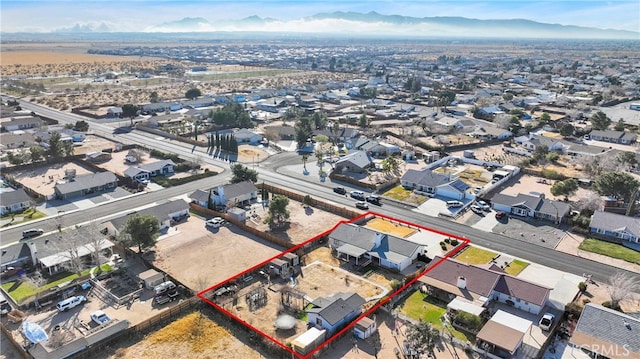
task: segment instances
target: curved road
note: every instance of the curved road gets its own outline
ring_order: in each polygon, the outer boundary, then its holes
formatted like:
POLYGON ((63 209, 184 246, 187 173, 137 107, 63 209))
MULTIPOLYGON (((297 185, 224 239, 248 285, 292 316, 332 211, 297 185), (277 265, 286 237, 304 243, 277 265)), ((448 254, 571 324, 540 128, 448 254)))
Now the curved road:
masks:
MULTIPOLYGON (((528 242, 493 233, 486 232, 441 218, 431 217, 391 205, 386 205, 371 210, 376 212, 447 232, 470 239, 474 243, 498 252, 504 253, 546 266, 578 275, 589 272, 594 280, 606 282, 610 276, 618 271, 626 272, 631 275, 638 274, 598 262, 564 253, 528 242)), ((182 185, 110 202, 85 210, 63 214, 64 223, 83 223, 89 218, 102 218, 127 209, 131 209, 202 189, 209 188, 228 182, 230 175, 227 171, 222 174, 182 185)), ((294 153, 283 153, 269 157, 255 169, 259 174, 259 180, 271 184, 327 200, 334 203, 352 207, 354 202, 350 199, 333 193, 331 183, 308 182, 303 175, 291 176, 278 173, 276 168, 294 163, 301 163, 299 156, 294 153)), ((173 152, 185 158, 193 158, 197 155, 204 162, 228 169, 230 164, 212 158, 203 152, 193 151, 186 144, 174 142, 146 133, 135 132, 118 136, 120 141, 141 143, 148 147, 173 152)), ((83 119, 91 121, 91 130, 110 137, 113 128, 73 114, 63 113, 31 103, 21 103, 22 107, 47 117, 53 118, 65 123, 83 119)), ((3 245, 21 238, 22 225, 1 230, 3 245)), ((57 218, 45 218, 37 225, 49 232, 56 229, 57 218)))

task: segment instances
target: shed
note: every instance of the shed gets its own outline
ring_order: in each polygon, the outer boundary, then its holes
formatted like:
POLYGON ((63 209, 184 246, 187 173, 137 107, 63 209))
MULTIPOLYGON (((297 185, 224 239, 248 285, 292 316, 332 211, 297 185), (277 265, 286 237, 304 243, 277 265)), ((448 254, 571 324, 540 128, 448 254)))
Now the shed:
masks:
POLYGON ((372 335, 376 331, 377 327, 376 321, 368 317, 364 317, 358 321, 354 328, 354 335, 358 338, 365 339, 372 335))
POLYGON ((230 216, 243 223, 246 222, 246 210, 237 207, 233 207, 229 209, 228 208, 227 214, 230 216))
POLYGON ((284 260, 286 260, 289 264, 291 266, 295 266, 299 264, 299 257, 295 253, 287 252, 282 256, 284 260))
POLYGON ((160 284, 164 281, 164 274, 159 272, 154 269, 150 269, 146 271, 139 274, 138 278, 144 283, 145 287, 150 289, 160 284))
POLYGON ((308 330, 293 340, 292 344, 292 348, 299 353, 304 355, 308 353, 314 349, 324 341, 326 330, 321 330, 313 327, 308 330))

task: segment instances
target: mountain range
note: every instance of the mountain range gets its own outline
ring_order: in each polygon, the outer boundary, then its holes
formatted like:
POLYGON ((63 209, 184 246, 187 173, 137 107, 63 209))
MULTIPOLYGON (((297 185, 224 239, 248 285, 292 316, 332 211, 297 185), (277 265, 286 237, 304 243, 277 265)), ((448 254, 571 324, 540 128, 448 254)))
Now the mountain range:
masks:
MULTIPOLYGON (((362 13, 354 12, 332 12, 319 14, 294 20, 282 20, 252 16, 237 20, 210 21, 202 17, 189 17, 148 27, 143 32, 162 32, 166 33, 183 32, 262 32, 326 34, 345 37, 394 37, 415 38, 446 37, 479 38, 483 37, 504 38, 603 39, 621 39, 640 40, 640 32, 544 23, 523 19, 480 20, 461 17, 415 17, 395 15, 386 15, 375 12, 362 13)), ((105 31, 105 26, 100 26, 92 31, 105 31)), ((73 30, 83 29, 76 26, 73 30)))

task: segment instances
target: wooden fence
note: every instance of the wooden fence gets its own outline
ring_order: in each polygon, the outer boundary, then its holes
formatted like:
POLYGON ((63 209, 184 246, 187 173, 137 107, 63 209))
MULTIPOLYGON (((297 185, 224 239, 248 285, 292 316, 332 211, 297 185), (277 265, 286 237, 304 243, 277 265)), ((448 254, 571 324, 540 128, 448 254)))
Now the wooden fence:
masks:
MULTIPOLYGON (((360 215, 360 213, 340 205, 335 205, 316 199, 312 197, 309 205, 316 208, 326 210, 328 211, 349 219, 356 217, 360 215)), ((282 188, 273 186, 268 184, 263 183, 256 186, 261 189, 266 189, 269 193, 279 194, 283 195, 291 199, 302 203, 306 194, 302 194, 295 192, 290 191, 282 188)))

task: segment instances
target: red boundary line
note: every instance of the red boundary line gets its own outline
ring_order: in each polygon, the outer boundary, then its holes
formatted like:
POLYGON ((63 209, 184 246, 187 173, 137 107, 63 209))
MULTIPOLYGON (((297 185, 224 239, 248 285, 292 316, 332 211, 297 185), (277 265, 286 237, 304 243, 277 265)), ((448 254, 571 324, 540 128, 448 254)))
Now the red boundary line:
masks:
POLYGON ((262 262, 202 291, 197 294, 199 298, 223 313, 267 339, 291 353, 300 359, 308 359, 323 347, 354 326, 361 319, 368 316, 397 295, 413 284, 421 277, 441 263, 456 254, 463 248, 470 243, 469 239, 402 220, 373 212, 368 212, 349 220, 343 220, 339 222, 332 228, 308 240, 262 262), (425 230, 459 240, 463 244, 458 246, 448 253, 434 264, 431 265, 412 280, 391 294, 386 296, 370 309, 366 312, 360 315, 344 328, 333 335, 304 356, 296 352, 292 349, 253 326, 210 300, 203 295, 262 266, 274 259, 281 257, 283 254, 292 252, 302 247, 327 235, 337 228, 341 224, 354 222, 371 215, 400 223, 411 227, 425 230))

